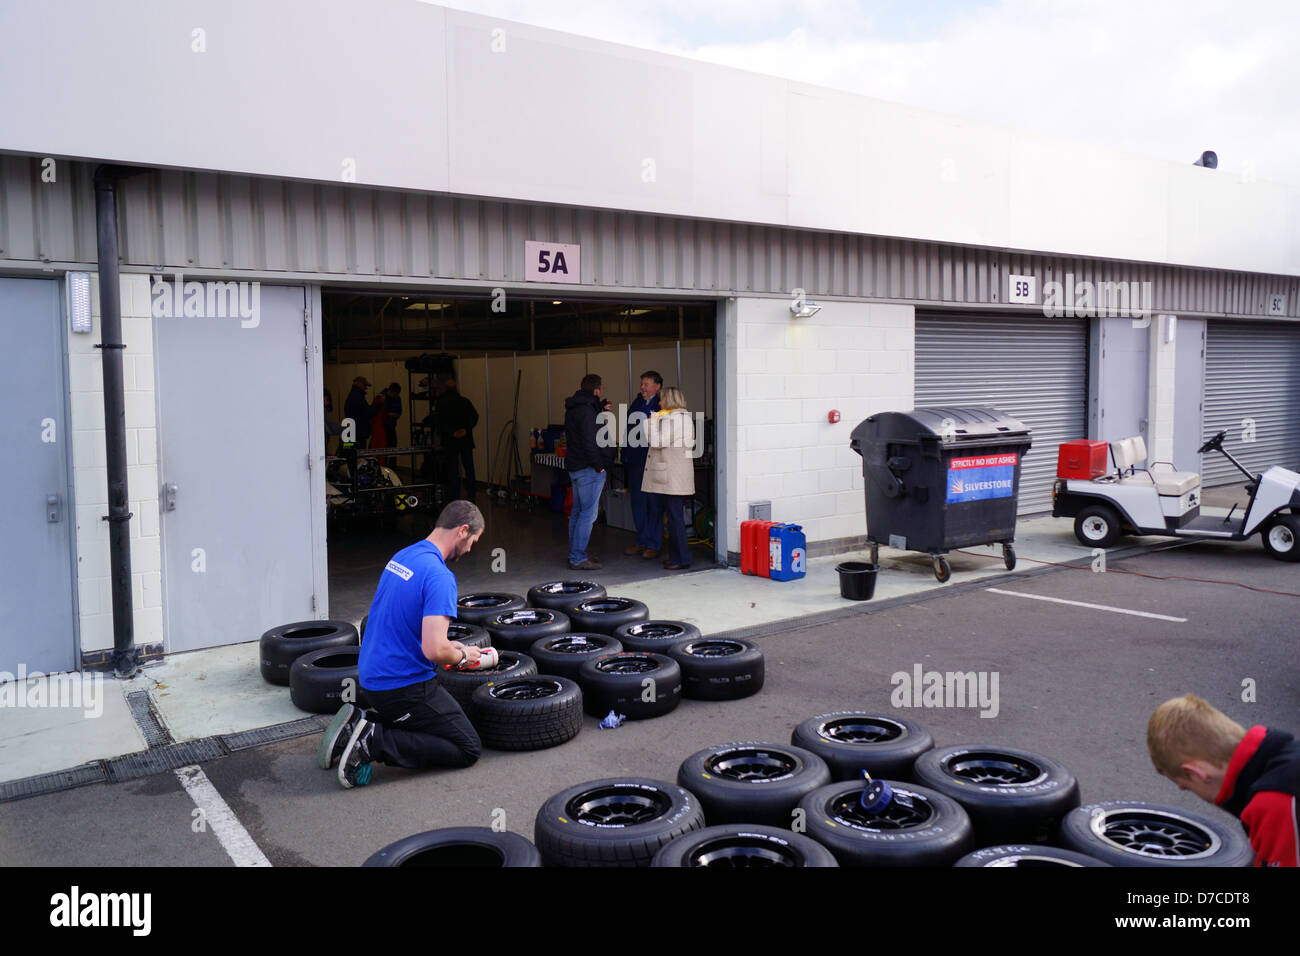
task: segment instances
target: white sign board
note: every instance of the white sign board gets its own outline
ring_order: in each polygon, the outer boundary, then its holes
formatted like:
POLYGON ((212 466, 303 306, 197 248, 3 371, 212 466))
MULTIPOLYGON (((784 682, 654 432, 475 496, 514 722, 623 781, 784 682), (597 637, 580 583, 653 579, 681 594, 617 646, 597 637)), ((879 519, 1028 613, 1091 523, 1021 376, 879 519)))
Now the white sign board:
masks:
POLYGON ((534 241, 525 241, 525 281, 542 282, 580 283, 580 246, 576 244, 569 244, 534 241))
POLYGON ((1025 304, 1032 305, 1037 304, 1037 276, 1008 275, 1008 287, 1006 301, 1013 304, 1025 304))
POLYGON ((1287 299, 1285 295, 1274 294, 1267 297, 1267 306, 1266 310, 1268 315, 1286 315, 1287 299))

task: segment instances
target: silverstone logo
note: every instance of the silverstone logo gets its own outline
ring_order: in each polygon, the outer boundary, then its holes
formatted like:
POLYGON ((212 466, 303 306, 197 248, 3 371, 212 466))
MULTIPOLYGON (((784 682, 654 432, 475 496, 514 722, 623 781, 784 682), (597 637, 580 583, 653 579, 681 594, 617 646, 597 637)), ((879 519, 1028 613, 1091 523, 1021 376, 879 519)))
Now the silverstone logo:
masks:
POLYGON ((25 664, 19 664, 17 674, 0 670, 0 708, 57 708, 82 709, 86 718, 99 718, 103 712, 104 675, 100 673, 63 673, 46 675, 38 671, 27 672, 25 664))
POLYGON ((91 927, 129 927, 134 936, 148 936, 151 931, 151 893, 82 893, 77 885, 73 885, 68 893, 58 893, 51 897, 50 926, 66 928, 91 927))
POLYGON ((1066 273, 1064 282, 1054 280, 1044 283, 1043 313, 1047 318, 1074 317, 1117 317, 1142 318, 1151 315, 1154 299, 1152 282, 1104 282, 1094 283, 1088 280, 1075 281, 1074 273, 1066 273))
POLYGON ((999 711, 999 672, 953 672, 923 671, 922 664, 916 663, 911 672, 899 671, 891 675, 891 705, 896 708, 959 708, 980 707, 980 718, 995 718, 999 711))
POLYGON ((167 283, 162 276, 154 275, 151 286, 151 312, 154 318, 241 318, 241 328, 256 328, 260 323, 260 283, 256 281, 216 281, 210 282, 184 281, 182 272, 174 272, 171 284, 167 283))
POLYGON ((393 573, 400 577, 405 581, 409 581, 413 575, 413 571, 397 562, 391 559, 386 566, 385 570, 393 573))

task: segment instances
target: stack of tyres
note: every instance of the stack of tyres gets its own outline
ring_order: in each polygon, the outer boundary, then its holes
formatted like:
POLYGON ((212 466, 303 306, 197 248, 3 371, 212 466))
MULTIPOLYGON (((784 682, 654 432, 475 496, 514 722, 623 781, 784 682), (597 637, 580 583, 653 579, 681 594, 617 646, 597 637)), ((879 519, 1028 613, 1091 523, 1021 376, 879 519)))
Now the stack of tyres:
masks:
POLYGON ((707 819, 711 824, 750 823, 789 828, 795 821, 794 813, 802 797, 831 782, 830 773, 825 763, 815 754, 797 747, 763 742, 742 741, 706 748, 686 758, 680 766, 677 781, 698 797, 707 819))
POLYGON ((476 725, 484 745, 497 750, 536 750, 557 746, 575 737, 581 731, 583 708, 581 690, 575 682, 567 678, 548 675, 529 675, 485 682, 472 692, 472 701, 476 725))
POLYGON ((633 720, 655 718, 669 713, 679 705, 682 694, 682 668, 671 658, 655 652, 625 652, 604 655, 584 663, 579 668, 579 682, 582 687, 586 711, 594 717, 603 718, 612 711, 633 720))
POLYGON ((315 651, 359 646, 358 629, 348 621, 334 620, 316 620, 292 623, 269 629, 261 637, 259 643, 260 670, 263 678, 269 683, 282 686, 290 685, 290 667, 299 657, 315 651))
POLYGON ((705 820, 697 799, 685 788, 660 780, 627 777, 602 779, 566 788, 548 799, 540 808, 535 819, 534 840, 546 866, 598 866, 647 867, 662 847, 681 835, 704 828, 705 820))

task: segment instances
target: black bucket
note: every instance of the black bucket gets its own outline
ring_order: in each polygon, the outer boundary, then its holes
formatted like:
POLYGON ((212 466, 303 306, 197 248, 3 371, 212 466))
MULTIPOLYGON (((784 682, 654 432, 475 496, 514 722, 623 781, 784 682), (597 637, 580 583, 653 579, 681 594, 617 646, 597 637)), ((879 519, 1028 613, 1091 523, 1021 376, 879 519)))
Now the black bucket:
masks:
POLYGON ((874 595, 878 566, 867 562, 843 562, 836 567, 839 577, 841 597, 850 600, 870 600, 874 595))

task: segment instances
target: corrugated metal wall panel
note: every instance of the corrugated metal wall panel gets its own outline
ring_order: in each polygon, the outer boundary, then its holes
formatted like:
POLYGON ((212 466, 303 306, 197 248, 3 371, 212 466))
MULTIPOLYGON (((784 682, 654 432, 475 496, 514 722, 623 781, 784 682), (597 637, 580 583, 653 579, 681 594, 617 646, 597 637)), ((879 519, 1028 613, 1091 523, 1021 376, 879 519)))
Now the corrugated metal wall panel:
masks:
MULTIPOLYGON (((1255 474, 1274 464, 1300 471, 1300 324, 1276 322, 1234 322, 1210 320, 1207 324, 1205 371, 1204 434, 1208 438, 1222 429, 1228 431, 1225 447, 1255 474), (1254 441, 1244 441, 1248 420, 1254 424, 1254 441)), ((1221 454, 1209 453, 1202 456, 1203 483, 1208 486, 1233 483, 1244 480, 1240 472, 1221 454)))

